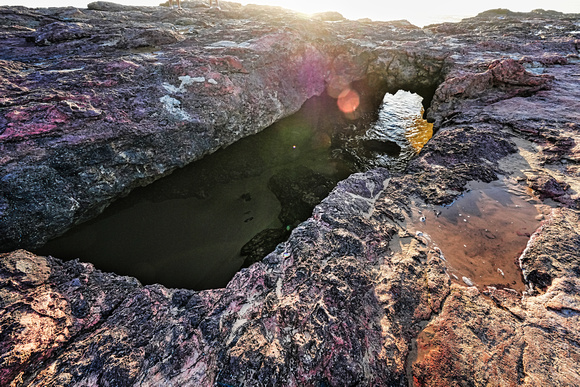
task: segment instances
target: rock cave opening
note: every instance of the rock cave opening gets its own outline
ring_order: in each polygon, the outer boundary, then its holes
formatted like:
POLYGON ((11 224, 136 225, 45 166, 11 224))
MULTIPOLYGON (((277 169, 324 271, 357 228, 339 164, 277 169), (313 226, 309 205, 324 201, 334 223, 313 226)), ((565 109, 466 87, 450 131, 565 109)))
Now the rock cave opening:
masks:
POLYGON ((100 270, 136 277, 144 284, 159 283, 172 288, 206 289, 224 287, 238 270, 262 259, 289 236, 292 229, 310 216, 314 207, 324 199, 339 181, 356 172, 380 166, 402 173, 410 158, 417 154, 433 133, 433 126, 424 119, 424 101, 431 99, 403 90, 373 90, 364 80, 350 85, 360 98, 354 115, 344 114, 336 99, 326 94, 309 99, 299 111, 257 134, 244 138, 145 187, 139 188, 112 204, 99 216, 74 228, 35 251, 39 254, 91 262, 100 270))

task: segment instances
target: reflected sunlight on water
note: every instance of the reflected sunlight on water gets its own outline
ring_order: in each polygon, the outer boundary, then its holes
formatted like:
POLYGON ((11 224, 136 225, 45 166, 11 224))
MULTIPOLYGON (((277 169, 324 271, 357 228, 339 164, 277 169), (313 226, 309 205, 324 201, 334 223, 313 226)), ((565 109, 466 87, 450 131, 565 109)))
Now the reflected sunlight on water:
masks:
POLYGON ((413 124, 408 127, 406 131, 405 135, 407 139, 413 148, 418 152, 422 149, 425 144, 430 140, 433 135, 433 124, 428 122, 422 117, 424 113, 424 109, 422 107, 420 111, 421 112, 420 116, 419 116, 413 120, 413 124))
POLYGON ((422 103, 423 99, 420 95, 399 89, 395 95, 388 93, 384 96, 377 121, 366 133, 364 137, 365 141, 383 142, 387 144, 396 144, 400 149, 395 158, 385 155, 377 155, 374 166, 385 166, 399 170, 403 170, 409 160, 417 154, 433 135, 433 124, 427 122, 423 117, 424 110, 422 103))

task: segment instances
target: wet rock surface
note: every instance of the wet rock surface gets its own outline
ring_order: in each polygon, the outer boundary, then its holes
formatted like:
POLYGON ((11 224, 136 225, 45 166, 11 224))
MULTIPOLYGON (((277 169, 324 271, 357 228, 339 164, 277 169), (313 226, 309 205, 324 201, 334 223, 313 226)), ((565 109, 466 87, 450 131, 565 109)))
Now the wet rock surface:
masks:
POLYGON ((0 236, 3 250, 34 246, 95 215, 117 197, 295 111, 307 98, 363 78, 378 91, 436 89, 427 117, 435 122, 436 133, 402 174, 376 168, 341 181, 304 222, 265 259, 239 272, 225 288, 198 292, 141 285, 134 279, 96 270, 91 264, 34 255, 18 249, 0 257, 0 368, 1 385, 337 385, 575 385, 580 380, 579 325, 580 222, 577 204, 580 187, 578 114, 580 97, 579 16, 540 11, 524 14, 495 11, 458 23, 417 28, 407 24, 312 20, 277 9, 225 3, 220 13, 194 2, 182 13, 159 7, 127 7, 98 2, 83 10, 71 8, 38 10, 1 7, 2 25, 0 124, 0 236), (534 232, 518 260, 527 289, 524 293, 502 288, 479 289, 450 282, 444 249, 436 250, 408 228, 414 210, 452 204, 471 181, 490 182, 500 179, 524 191, 528 186, 541 197, 542 225, 534 232))

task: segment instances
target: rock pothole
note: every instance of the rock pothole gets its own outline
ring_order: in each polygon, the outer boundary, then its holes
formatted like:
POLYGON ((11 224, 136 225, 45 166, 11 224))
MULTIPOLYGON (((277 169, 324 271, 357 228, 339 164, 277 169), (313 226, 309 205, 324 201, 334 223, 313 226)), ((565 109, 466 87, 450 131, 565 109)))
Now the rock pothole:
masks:
POLYGON ((357 95, 361 95, 355 117, 345 114, 337 100, 325 94, 308 101, 297 114, 282 120, 260 133, 246 138, 144 188, 138 189, 112 205, 98 218, 72 229, 64 235, 49 242, 36 252, 66 259, 80 258, 95 264, 98 269, 136 277, 146 284, 157 283, 176 288, 206 289, 225 286, 238 270, 260 260, 288 237, 292 229, 311 215, 313 208, 325 198, 338 182, 355 172, 381 166, 400 172, 432 135, 432 125, 423 119, 422 96, 404 91, 386 95, 378 108, 360 84, 357 95))
POLYGON ((448 206, 438 206, 426 207, 416 212, 413 216, 411 231, 426 244, 430 245, 446 263, 449 275, 454 282, 469 286, 476 286, 483 292, 489 287, 502 289, 507 288, 522 293, 525 289, 519 258, 526 246, 531 236, 541 224, 541 217, 537 208, 541 201, 531 196, 526 196, 505 184, 505 179, 489 183, 471 182, 467 191, 448 206))

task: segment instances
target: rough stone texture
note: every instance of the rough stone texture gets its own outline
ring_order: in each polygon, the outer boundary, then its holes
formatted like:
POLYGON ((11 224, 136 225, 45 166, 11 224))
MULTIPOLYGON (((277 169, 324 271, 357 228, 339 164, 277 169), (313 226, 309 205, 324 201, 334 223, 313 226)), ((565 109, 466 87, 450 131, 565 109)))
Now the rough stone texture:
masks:
POLYGON ((357 23, 345 20, 337 30, 333 24, 308 19, 284 10, 225 3, 223 13, 208 9, 201 3, 193 3, 181 13, 162 7, 127 7, 98 1, 83 10, 71 8, 37 11, 14 7, 1 7, 3 45, 1 54, 0 145, 2 176, 0 192, 0 250, 37 247, 78 223, 93 217, 113 200, 171 171, 250 134, 257 132, 283 117, 295 112, 310 97, 322 94, 327 87, 339 92, 353 81, 369 76, 376 88, 397 88, 407 85, 417 88, 435 88, 444 64, 445 55, 441 50, 425 51, 419 49, 426 34, 416 27, 383 23, 360 32, 357 23), (381 43, 387 36, 406 36, 404 44, 381 43), (357 39, 365 38, 365 32, 372 33, 373 47, 363 46, 357 39))
POLYGON ((532 286, 545 287, 541 294, 523 297, 509 290, 489 289, 489 299, 473 288, 468 289, 454 285, 441 313, 428 324, 418 337, 418 360, 413 366, 415 385, 459 385, 470 384, 472 380, 483 385, 577 385, 580 381, 580 370, 578 366, 580 356, 578 327, 580 326, 579 265, 580 228, 578 214, 565 212, 557 209, 531 240, 521 259, 525 277, 532 286))
POLYGON ((364 385, 579 385, 580 310, 579 133, 580 89, 579 16, 537 11, 526 15, 494 10, 460 23, 417 28, 403 22, 385 23, 310 20, 283 10, 225 3, 220 13, 193 2, 182 14, 162 8, 128 7, 99 2, 84 10, 70 8, 41 10, 1 7, 3 40, 0 93, 0 236, 3 249, 36 245, 93 215, 120 195, 295 111, 307 98, 365 77, 376 92, 401 88, 434 93, 428 117, 435 121, 437 133, 402 175, 376 169, 344 179, 285 242, 263 260, 239 272, 225 288, 198 292, 140 285, 136 280, 96 270, 90 264, 40 257, 18 249, 0 257, 0 384, 9 385, 329 386, 364 385), (523 295, 508 289, 466 287, 450 280, 443 255, 424 236, 413 232, 414 213, 436 204, 450 204, 473 180, 490 182, 501 178, 522 191, 529 187, 543 197, 546 218, 518 259, 528 288, 523 295))
POLYGON ((3 254, 0 258, 1 306, 0 323, 2 327, 2 352, 0 356, 0 384, 5 385, 23 383, 23 377, 30 367, 40 364, 52 356, 60 354, 69 343, 98 328, 103 324, 128 295, 141 286, 138 281, 132 278, 107 275, 95 270, 91 264, 74 261, 62 262, 52 258, 38 257, 21 249, 9 254, 3 254))

